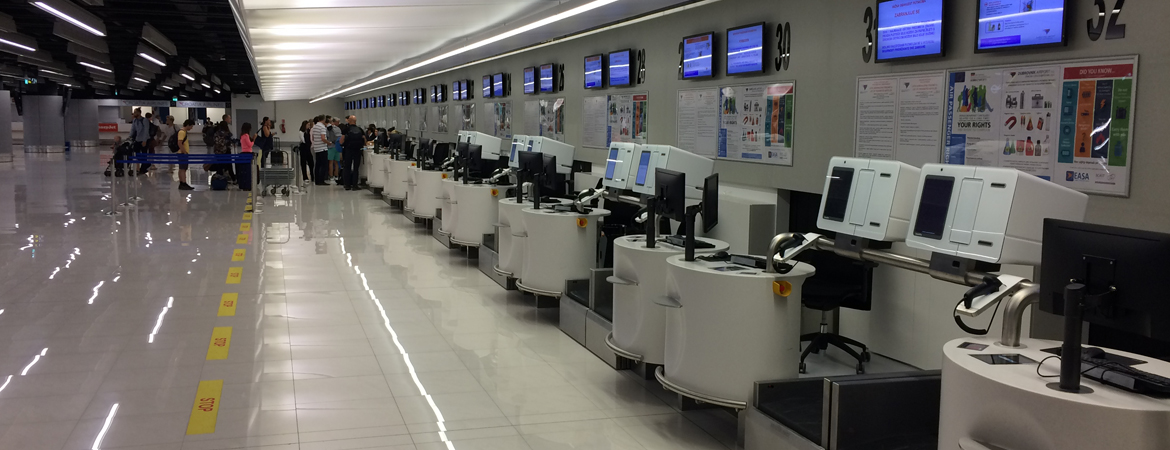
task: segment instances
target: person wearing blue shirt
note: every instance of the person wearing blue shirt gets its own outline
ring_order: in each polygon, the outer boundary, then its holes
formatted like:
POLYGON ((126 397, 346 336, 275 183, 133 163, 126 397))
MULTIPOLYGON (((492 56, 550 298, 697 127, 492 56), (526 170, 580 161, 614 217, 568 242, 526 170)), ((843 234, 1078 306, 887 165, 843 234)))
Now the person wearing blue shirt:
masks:
MULTIPOLYGON (((144 154, 148 153, 147 143, 151 136, 149 130, 149 122, 142 115, 141 108, 135 108, 132 113, 133 120, 129 138, 132 143, 132 149, 135 154, 144 154)), ((145 174, 149 168, 151 164, 142 164, 138 172, 139 176, 145 174)))

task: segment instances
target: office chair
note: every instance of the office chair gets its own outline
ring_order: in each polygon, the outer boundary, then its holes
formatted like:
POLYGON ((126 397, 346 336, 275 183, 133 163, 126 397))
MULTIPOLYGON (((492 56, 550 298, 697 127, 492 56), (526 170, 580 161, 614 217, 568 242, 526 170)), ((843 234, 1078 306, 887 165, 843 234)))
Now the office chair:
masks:
POLYGON ((816 274, 805 281, 802 287, 802 303, 804 307, 822 312, 819 332, 801 335, 801 342, 809 341, 808 345, 803 351, 800 358, 799 373, 806 373, 805 360, 810 353, 818 353, 831 345, 844 351, 857 360, 857 373, 862 375, 865 371, 864 364, 870 360, 870 354, 865 344, 829 331, 828 312, 843 308, 847 308, 868 311, 871 306, 871 292, 873 269, 877 264, 866 262, 860 262, 841 257, 829 251, 806 251, 795 259, 813 265, 816 269, 816 274), (855 351, 853 346, 861 349, 855 351))

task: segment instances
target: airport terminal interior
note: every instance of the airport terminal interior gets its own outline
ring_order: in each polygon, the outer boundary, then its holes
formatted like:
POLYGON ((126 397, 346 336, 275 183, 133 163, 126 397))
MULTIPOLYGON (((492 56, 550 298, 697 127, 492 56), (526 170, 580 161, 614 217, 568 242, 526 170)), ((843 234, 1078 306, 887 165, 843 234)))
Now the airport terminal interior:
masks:
POLYGON ((1170 442, 1170 196, 1169 126, 1159 99, 1170 96, 1170 54, 1164 46, 1170 3, 1112 0, 436 0, 14 0, 0 4, 0 125, 0 190, 0 450, 344 450, 675 450, 1166 450, 1170 442))

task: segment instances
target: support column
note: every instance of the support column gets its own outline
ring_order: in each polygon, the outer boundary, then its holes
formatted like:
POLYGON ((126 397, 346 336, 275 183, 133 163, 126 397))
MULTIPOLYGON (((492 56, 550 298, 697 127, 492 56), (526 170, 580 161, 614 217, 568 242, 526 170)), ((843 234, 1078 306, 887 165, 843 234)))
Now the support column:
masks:
POLYGON ((88 147, 97 146, 99 142, 99 132, 98 125, 99 121, 98 104, 97 100, 71 99, 64 118, 64 132, 65 140, 69 142, 72 147, 88 147))
POLYGON ((13 112, 10 106, 10 91, 0 90, 0 163, 7 163, 13 161, 13 135, 12 130, 13 112))
POLYGON ((43 96, 23 95, 24 145, 25 153, 59 153, 64 152, 65 138, 64 118, 61 113, 63 97, 57 96, 43 96))

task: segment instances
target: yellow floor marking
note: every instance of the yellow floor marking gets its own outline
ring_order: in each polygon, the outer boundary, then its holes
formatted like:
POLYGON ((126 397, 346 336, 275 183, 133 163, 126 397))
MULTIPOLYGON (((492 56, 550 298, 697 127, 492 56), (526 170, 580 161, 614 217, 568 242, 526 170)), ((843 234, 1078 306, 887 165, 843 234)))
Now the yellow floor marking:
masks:
POLYGON ((245 211, 251 211, 253 210, 251 205, 249 205, 245 207, 245 211))
POLYGON ((240 228, 240 232, 245 232, 250 231, 251 225, 251 223, 241 223, 240 228))
POLYGON ((226 279, 226 284, 239 284, 241 280, 242 276, 242 267, 231 267, 226 279))
POLYGON ((252 199, 249 197, 247 200, 247 204, 252 204, 252 199))
POLYGON ((222 360, 227 359, 229 353, 232 331, 232 327, 214 327, 207 354, 206 360, 222 360))
POLYGON ((236 261, 244 261, 246 253, 246 249, 234 249, 232 256, 231 261, 235 262, 236 261))
POLYGON ((215 432, 218 412, 220 408, 223 380, 206 380, 200 382, 195 399, 188 425, 186 434, 190 435, 201 434, 210 434, 215 432))
POLYGON ((236 307, 238 300, 238 293, 224 293, 222 296, 218 311, 217 316, 234 316, 236 311, 236 307))
POLYGON ((239 234, 237 237, 236 244, 247 244, 249 239, 249 238, 248 234, 239 234))
POLYGON ((242 220, 251 220, 253 215, 252 213, 248 212, 247 212, 243 214, 242 220))

